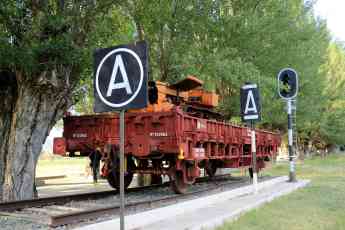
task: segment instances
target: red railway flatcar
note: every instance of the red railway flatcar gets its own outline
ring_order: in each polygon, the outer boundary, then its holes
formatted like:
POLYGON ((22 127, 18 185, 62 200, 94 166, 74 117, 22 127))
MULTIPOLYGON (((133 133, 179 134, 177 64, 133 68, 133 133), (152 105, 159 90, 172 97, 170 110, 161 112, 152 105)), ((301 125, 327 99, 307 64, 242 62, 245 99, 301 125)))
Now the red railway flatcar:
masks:
MULTIPOLYGON (((185 88, 186 93, 195 87, 195 79, 189 77, 189 80, 172 86, 158 85, 159 98, 166 98, 144 110, 127 112, 125 116, 126 128, 125 137, 125 186, 129 186, 134 173, 145 174, 150 174, 157 178, 167 174, 171 179, 171 185, 175 192, 182 193, 186 191, 188 184, 192 184, 200 174, 200 169, 204 168, 209 176, 213 176, 218 168, 251 168, 251 151, 250 128, 239 126, 219 120, 219 114, 211 112, 210 107, 218 101, 215 96, 209 93, 196 98, 197 92, 193 90, 192 97, 180 93, 181 85, 188 85, 188 81, 194 83, 185 88), (206 106, 202 106, 203 97, 207 101, 206 106), (181 100, 186 102, 181 104, 181 100)), ((93 151, 99 151, 102 155, 105 163, 102 172, 112 187, 119 188, 119 159, 118 155, 119 133, 119 118, 117 114, 106 114, 104 115, 70 116, 64 117, 64 130, 63 137, 54 139, 54 154, 74 156, 77 151, 82 156, 87 156, 93 151)), ((274 157, 281 142, 280 134, 256 129, 257 166, 258 170, 264 167, 266 162, 274 157)))

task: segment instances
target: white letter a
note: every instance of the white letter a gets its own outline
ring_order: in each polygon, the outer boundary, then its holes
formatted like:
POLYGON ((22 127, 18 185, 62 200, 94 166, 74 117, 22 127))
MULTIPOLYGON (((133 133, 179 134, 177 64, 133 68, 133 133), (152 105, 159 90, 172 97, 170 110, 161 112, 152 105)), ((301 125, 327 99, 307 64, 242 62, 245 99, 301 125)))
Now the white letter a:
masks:
POLYGON ((117 55, 116 58, 113 69, 112 74, 107 92, 107 97, 111 96, 112 92, 114 89, 118 89, 125 88, 127 93, 128 94, 132 94, 132 91, 130 86, 125 68, 122 57, 121 55, 117 55), (119 68, 122 76, 123 82, 117 83, 115 83, 116 77, 119 68))
POLYGON ((246 113, 251 112, 257 113, 257 110, 253 94, 252 90, 249 90, 247 97, 247 98, 244 114, 248 114, 246 113), (249 107, 250 102, 251 100, 252 107, 249 107))

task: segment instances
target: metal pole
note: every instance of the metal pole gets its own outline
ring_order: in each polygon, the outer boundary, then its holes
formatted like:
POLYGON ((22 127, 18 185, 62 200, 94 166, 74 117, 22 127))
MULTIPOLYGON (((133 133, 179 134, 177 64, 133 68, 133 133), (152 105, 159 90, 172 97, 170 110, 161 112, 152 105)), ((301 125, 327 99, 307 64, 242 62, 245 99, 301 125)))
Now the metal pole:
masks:
POLYGON ((125 112, 126 111, 122 110, 120 112, 120 229, 123 230, 125 229, 124 214, 125 210, 124 197, 124 150, 125 130, 125 112))
POLYGON ((257 172, 256 165, 256 143, 255 130, 254 123, 255 122, 251 121, 251 141, 252 159, 252 164, 253 178, 254 194, 257 194, 258 190, 257 172))
POLYGON ((288 123, 288 142, 289 160, 290 164, 289 173, 289 182, 296 182, 295 165, 293 153, 293 139, 292 120, 292 116, 291 118, 292 112, 292 103, 290 98, 288 101, 287 99, 287 105, 288 123))

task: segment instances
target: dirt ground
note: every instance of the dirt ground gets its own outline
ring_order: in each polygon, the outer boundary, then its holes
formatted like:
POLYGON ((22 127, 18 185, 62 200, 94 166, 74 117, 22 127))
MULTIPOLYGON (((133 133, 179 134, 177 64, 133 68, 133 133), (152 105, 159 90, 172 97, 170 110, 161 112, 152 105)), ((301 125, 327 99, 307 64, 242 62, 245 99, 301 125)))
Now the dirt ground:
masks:
POLYGON ((89 192, 110 190, 114 189, 108 185, 107 181, 103 179, 99 179, 97 184, 94 184, 90 168, 89 167, 89 158, 71 158, 55 157, 56 156, 39 160, 36 171, 36 181, 39 197, 55 196, 60 195, 64 195, 78 193, 84 193, 89 192))

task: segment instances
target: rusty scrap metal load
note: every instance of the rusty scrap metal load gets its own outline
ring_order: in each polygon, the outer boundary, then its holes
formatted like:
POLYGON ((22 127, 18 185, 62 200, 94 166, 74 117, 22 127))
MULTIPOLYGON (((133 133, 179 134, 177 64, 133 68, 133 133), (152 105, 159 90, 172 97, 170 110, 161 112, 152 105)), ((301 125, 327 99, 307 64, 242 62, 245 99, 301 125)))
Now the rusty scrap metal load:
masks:
MULTIPOLYGON (((163 174, 170 177, 172 189, 177 193, 185 193, 189 184, 193 184, 200 175, 200 169, 204 168, 209 176, 213 176, 218 168, 248 168, 251 172, 251 142, 249 128, 240 126, 225 122, 220 114, 214 111, 218 103, 218 95, 212 92, 208 92, 202 89, 203 82, 192 76, 172 85, 160 82, 149 82, 149 97, 150 105, 144 109, 127 111, 125 119, 126 123, 125 137, 125 187, 130 184, 134 173, 149 174, 158 182, 163 174)), ((119 116, 115 112, 101 115, 64 116, 64 132, 62 138, 54 138, 54 153, 65 156, 88 156, 91 152, 98 151, 102 156, 104 163, 102 174, 107 178, 110 185, 115 188, 119 188, 119 158, 118 154, 119 136, 119 116)), ((256 129, 257 171, 265 167, 265 162, 273 158, 276 154, 281 141, 280 134, 256 129)))

